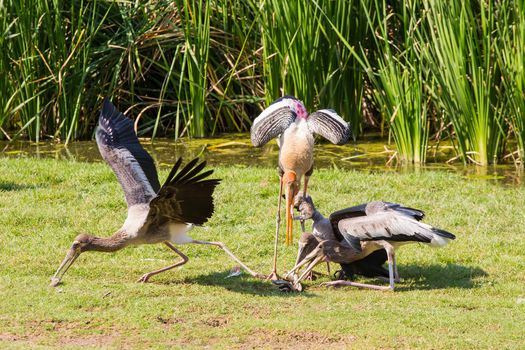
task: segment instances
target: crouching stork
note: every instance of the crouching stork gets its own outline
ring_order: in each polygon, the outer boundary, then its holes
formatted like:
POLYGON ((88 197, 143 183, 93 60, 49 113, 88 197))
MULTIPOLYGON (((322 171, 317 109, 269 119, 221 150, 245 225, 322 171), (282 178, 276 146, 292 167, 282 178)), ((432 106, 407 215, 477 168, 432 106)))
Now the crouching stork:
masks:
MULTIPOLYGON (((300 282, 313 267, 322 261, 333 261, 339 263, 353 263, 370 255, 376 251, 385 249, 389 268, 388 272, 389 286, 380 286, 356 283, 351 281, 341 280, 326 283, 322 285, 331 286, 346 285, 384 290, 393 290, 395 281, 399 281, 395 257, 395 249, 404 244, 418 242, 437 247, 442 247, 455 238, 454 234, 421 222, 425 215, 421 210, 405 207, 395 203, 376 201, 345 209, 332 213, 328 219, 324 218, 316 209, 310 196, 299 195, 297 200, 302 219, 312 219, 314 223, 312 233, 322 239, 319 245, 290 271, 285 277, 290 277, 304 265, 309 264, 302 275, 294 279, 292 284, 282 281, 278 282, 295 290, 299 289, 300 282)), ((379 269, 374 273, 379 275, 383 272, 379 269)))
POLYGON ((221 242, 211 242, 193 239, 187 235, 192 227, 203 225, 212 215, 214 210, 213 193, 220 180, 208 178, 214 170, 204 170, 207 163, 194 159, 184 166, 179 158, 161 188, 153 160, 140 144, 134 132, 132 121, 117 110, 110 101, 105 98, 96 133, 96 140, 100 153, 113 170, 124 192, 128 210, 127 218, 122 226, 112 236, 104 238, 86 234, 77 235, 65 258, 50 281, 52 286, 58 285, 65 273, 81 253, 88 251, 115 252, 129 245, 163 243, 177 254, 181 260, 169 266, 144 274, 138 281, 147 282, 152 276, 185 264, 189 258, 173 245, 191 243, 217 246, 222 249, 234 260, 253 276, 264 277, 251 270, 243 263, 221 242))

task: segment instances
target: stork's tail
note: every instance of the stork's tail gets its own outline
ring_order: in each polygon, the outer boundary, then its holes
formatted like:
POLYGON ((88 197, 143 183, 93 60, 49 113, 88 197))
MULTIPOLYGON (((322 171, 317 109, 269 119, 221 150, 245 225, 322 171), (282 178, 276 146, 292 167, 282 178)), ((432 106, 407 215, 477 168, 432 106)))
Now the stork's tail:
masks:
POLYGON ((444 246, 450 242, 450 240, 454 240, 456 237, 455 235, 447 231, 438 228, 432 227, 433 238, 431 240, 430 245, 433 246, 440 247, 444 246))

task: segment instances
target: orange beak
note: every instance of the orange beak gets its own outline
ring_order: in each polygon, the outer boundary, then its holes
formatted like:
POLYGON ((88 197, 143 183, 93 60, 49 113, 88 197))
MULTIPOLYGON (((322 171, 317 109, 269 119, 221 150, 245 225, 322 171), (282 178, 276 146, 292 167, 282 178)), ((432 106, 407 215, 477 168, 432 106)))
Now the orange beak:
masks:
POLYGON ((285 193, 286 205, 286 244, 288 245, 292 244, 293 240, 293 217, 292 219, 294 197, 295 197, 297 191, 296 180, 296 173, 292 171, 286 171, 283 176, 283 180, 286 189, 285 193))

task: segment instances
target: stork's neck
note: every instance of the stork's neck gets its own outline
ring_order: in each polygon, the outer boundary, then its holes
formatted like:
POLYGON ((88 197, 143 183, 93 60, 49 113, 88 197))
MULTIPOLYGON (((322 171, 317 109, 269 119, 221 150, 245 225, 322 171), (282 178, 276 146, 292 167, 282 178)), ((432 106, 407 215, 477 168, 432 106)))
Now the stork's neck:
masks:
POLYGON ((109 237, 93 237, 91 242, 83 249, 86 251, 90 251, 113 252, 119 250, 125 247, 129 244, 129 236, 123 231, 119 230, 116 233, 109 237))
POLYGON ((312 219, 314 223, 321 221, 322 220, 326 218, 319 212, 320 211, 315 210, 312 216, 312 219))
POLYGON ((332 226, 329 219, 326 218, 320 213, 316 210, 312 218, 313 222, 312 229, 312 234, 321 240, 336 240, 335 234, 334 234, 332 226))

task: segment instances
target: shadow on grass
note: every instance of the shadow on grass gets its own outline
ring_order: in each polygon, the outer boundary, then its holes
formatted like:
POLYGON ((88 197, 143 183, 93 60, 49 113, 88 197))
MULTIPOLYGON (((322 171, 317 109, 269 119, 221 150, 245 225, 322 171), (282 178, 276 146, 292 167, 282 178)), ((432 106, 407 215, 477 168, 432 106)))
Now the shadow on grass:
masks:
POLYGON ((487 276, 486 272, 480 268, 476 267, 464 266, 456 264, 449 264, 445 266, 441 265, 430 265, 426 266, 416 265, 399 265, 399 272, 402 282, 396 285, 396 290, 402 291, 407 290, 427 290, 453 288, 461 288, 465 289, 478 288, 482 285, 482 281, 476 281, 476 278, 487 276))
POLYGON ((30 184, 21 184, 10 182, 0 182, 0 192, 5 192, 18 191, 35 188, 37 186, 30 184))
POLYGON ((315 295, 307 292, 296 293, 292 292, 288 293, 279 291, 279 288, 270 281, 260 280, 244 274, 238 277, 226 278, 228 272, 214 272, 208 274, 185 278, 183 281, 186 283, 192 283, 209 286, 217 286, 233 292, 265 296, 293 297, 297 296, 306 297, 311 297, 315 295))

